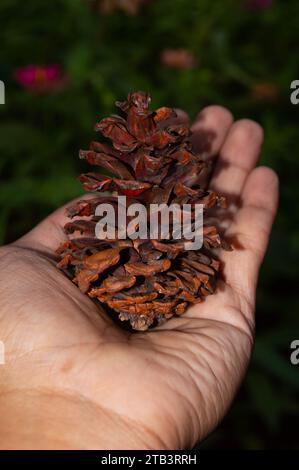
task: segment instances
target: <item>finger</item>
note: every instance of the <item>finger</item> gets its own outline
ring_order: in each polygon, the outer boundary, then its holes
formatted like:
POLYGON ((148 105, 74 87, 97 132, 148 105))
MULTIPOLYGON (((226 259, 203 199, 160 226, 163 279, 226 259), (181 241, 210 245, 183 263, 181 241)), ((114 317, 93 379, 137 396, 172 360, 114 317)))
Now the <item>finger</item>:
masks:
POLYGON ((263 260, 269 239, 269 236, 276 213, 278 204, 278 193, 279 185, 278 178, 275 172, 269 168, 265 167, 259 167, 252 171, 247 180, 242 193, 241 199, 243 204, 241 208, 237 213, 234 221, 229 230, 228 236, 230 235, 236 240, 238 247, 231 252, 227 252, 223 254, 224 266, 224 272, 227 283, 245 298, 248 303, 254 304, 255 300, 255 290, 260 266, 263 260))
POLYGON ((229 110, 223 107, 214 105, 205 108, 200 112, 191 128, 193 134, 191 139, 195 152, 202 153, 204 157, 208 158, 217 155, 233 122, 233 117, 229 110))
POLYGON ((250 172, 255 166, 257 162, 263 140, 263 131, 261 126, 257 123, 248 119, 244 119, 236 122, 232 125, 222 148, 214 170, 213 177, 211 181, 211 186, 214 190, 223 194, 238 196, 240 195, 247 177, 250 172))
POLYGON ((64 231, 65 224, 70 221, 70 220, 66 213, 66 209, 77 201, 92 198, 95 196, 91 194, 83 194, 82 196, 75 199, 66 204, 54 212, 50 215, 27 234, 15 242, 15 245, 29 247, 35 249, 39 249, 45 252, 53 253, 62 242, 66 241, 68 237, 64 231))

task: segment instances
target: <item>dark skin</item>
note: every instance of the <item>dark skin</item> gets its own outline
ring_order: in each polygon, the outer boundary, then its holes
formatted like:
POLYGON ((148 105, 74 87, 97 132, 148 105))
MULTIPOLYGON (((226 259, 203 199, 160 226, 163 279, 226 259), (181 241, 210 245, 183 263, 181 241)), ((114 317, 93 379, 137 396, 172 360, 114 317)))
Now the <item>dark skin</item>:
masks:
POLYGON ((217 156, 216 170, 210 186, 217 191, 239 201, 240 207, 226 225, 226 236, 236 238, 238 247, 232 252, 221 252, 224 269, 224 280, 220 282, 216 295, 210 296, 201 304, 191 307, 185 315, 174 319, 151 331, 133 334, 122 330, 55 267, 53 252, 65 238, 63 226, 66 221, 64 208, 57 211, 21 239, 0 249, 1 294, 0 323, 1 340, 5 343, 6 363, 0 367, 0 448, 5 449, 183 449, 192 447, 214 429, 226 413, 244 377, 252 351, 254 332, 255 293, 259 269, 264 256, 278 201, 278 178, 271 169, 264 167, 255 168, 263 138, 262 127, 250 120, 234 122, 230 112, 218 106, 212 106, 203 110, 193 127, 195 138, 208 132, 212 137, 208 153, 217 156))

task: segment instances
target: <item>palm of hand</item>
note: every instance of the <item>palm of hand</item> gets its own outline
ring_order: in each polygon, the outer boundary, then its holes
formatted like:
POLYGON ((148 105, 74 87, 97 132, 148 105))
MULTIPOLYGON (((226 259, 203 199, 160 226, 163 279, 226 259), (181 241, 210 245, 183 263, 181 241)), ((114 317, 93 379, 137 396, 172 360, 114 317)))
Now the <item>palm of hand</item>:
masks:
MULTIPOLYGON (((254 170, 262 138, 260 127, 249 121, 241 121, 231 125, 231 115, 220 107, 210 107, 202 112, 201 118, 194 127, 195 134, 207 129, 217 131, 210 153, 220 153, 219 164, 223 169, 215 173, 213 184, 219 192, 228 193, 231 187, 241 196, 242 206, 227 231, 236 235, 243 249, 223 255, 225 279, 221 284, 216 295, 210 297, 202 304, 192 307, 183 317, 174 319, 151 332, 132 334, 122 331, 87 297, 57 270, 50 254, 62 240, 63 210, 59 211, 13 245, 2 248, 1 264, 5 266, 6 277, 1 283, 3 303, 0 319, 0 326, 6 347, 7 361, 11 361, 14 366, 5 370, 4 375, 7 390, 15 385, 14 377, 18 375, 18 389, 68 397, 67 399, 89 404, 96 410, 103 410, 112 426, 117 422, 117 432, 129 436, 122 438, 125 447, 174 448, 189 447, 213 429, 226 412, 243 377, 250 357, 253 340, 255 288, 258 269, 264 253, 277 202, 277 179, 271 170, 263 168, 254 170)), ((110 447, 120 447, 116 433, 110 447)))

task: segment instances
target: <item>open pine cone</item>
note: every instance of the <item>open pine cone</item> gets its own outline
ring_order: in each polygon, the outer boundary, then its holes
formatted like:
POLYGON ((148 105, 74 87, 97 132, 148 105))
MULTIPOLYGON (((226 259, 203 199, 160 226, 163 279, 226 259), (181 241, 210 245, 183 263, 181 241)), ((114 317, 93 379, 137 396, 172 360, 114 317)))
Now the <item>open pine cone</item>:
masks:
POLYGON ((58 267, 68 274, 81 291, 105 305, 110 310, 117 313, 122 321, 128 320, 134 330, 145 330, 176 315, 182 315, 190 304, 201 302, 204 297, 214 293, 219 269, 219 261, 214 258, 211 252, 213 248, 230 248, 221 238, 217 229, 209 220, 209 210, 218 205, 225 207, 225 199, 207 188, 212 165, 192 150, 189 128, 183 125, 171 125, 171 118, 176 117, 173 109, 163 107, 153 112, 149 110, 150 96, 143 92, 129 93, 127 101, 116 103, 125 117, 113 115, 97 123, 95 129, 112 141, 112 147, 106 143, 92 142, 88 151, 80 151, 80 156, 90 163, 108 170, 113 176, 93 172, 81 175, 80 179, 85 190, 96 192, 95 197, 77 202, 66 210, 70 219, 77 218, 66 224, 65 230, 70 239, 58 248, 57 253, 62 257, 58 267), (186 251, 183 239, 125 239, 101 240, 96 237, 95 228, 100 218, 94 214, 100 203, 109 203, 117 209, 117 195, 127 196, 128 203, 142 203, 148 208, 150 204, 200 204, 204 205, 203 247, 198 251, 186 251), (74 232, 81 232, 82 237, 74 238, 74 232))

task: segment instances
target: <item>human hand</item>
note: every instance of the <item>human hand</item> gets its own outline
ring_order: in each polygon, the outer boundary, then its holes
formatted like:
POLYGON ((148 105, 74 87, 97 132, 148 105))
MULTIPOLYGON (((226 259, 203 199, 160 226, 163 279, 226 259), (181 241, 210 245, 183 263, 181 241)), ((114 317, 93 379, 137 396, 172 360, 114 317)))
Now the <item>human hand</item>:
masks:
POLYGON ((118 328, 106 314, 55 267, 54 251, 65 238, 63 227, 66 220, 62 207, 20 240, 0 249, 1 295, 0 320, 0 339, 5 343, 6 363, 0 367, 0 448, 146 449, 177 449, 190 448, 214 429, 227 411, 244 376, 252 350, 254 330, 255 293, 258 273, 267 245, 270 231, 277 207, 278 181, 274 172, 266 167, 255 168, 263 138, 260 125, 246 119, 233 123, 231 114, 222 107, 212 106, 203 110, 193 127, 195 141, 202 135, 211 135, 208 155, 219 155, 211 185, 218 192, 236 198, 240 204, 227 228, 227 237, 234 236, 239 244, 235 251, 219 253, 224 265, 224 280, 220 282, 216 294, 207 298, 203 303, 192 307, 181 317, 174 318, 154 330, 132 334, 118 328))

